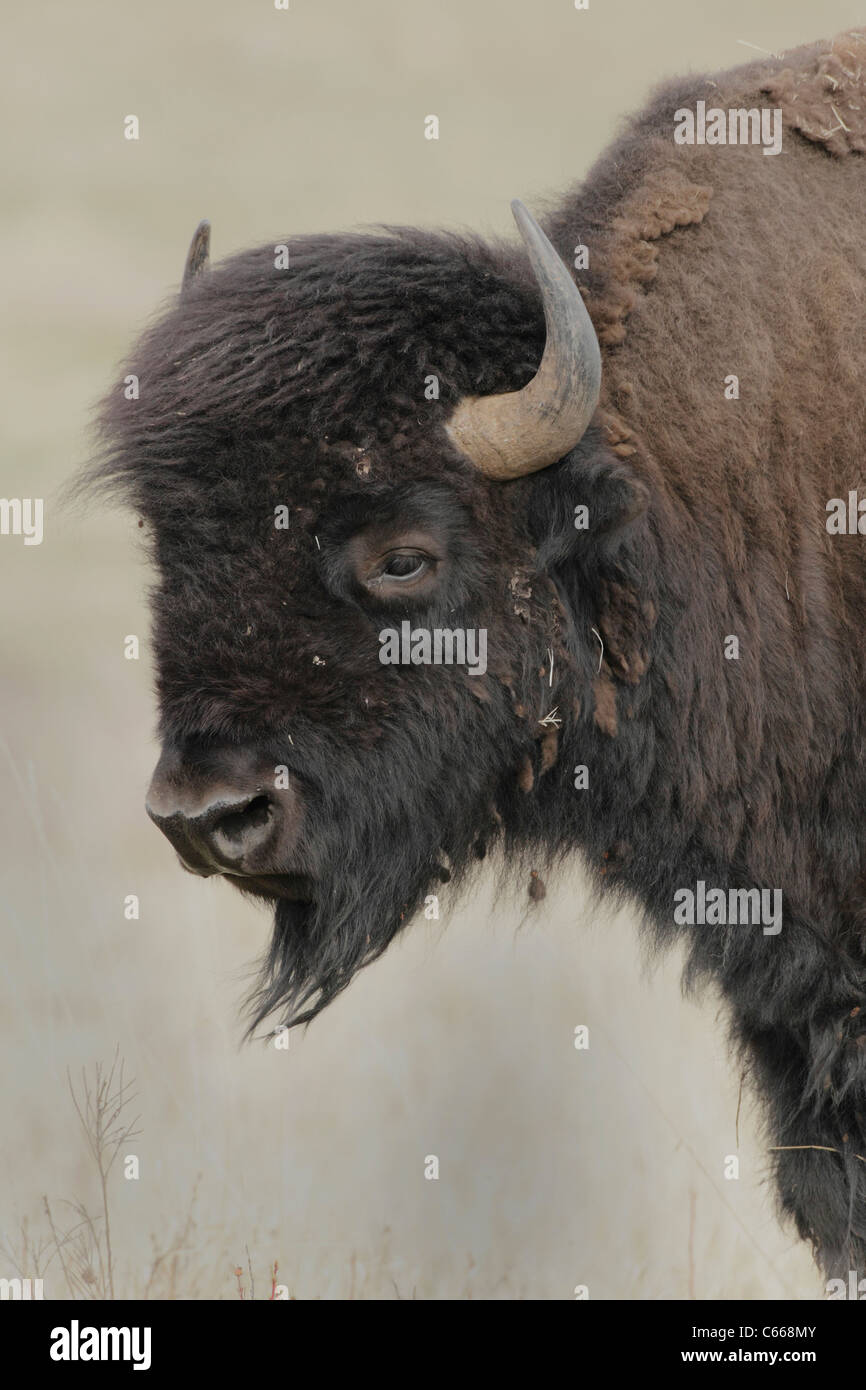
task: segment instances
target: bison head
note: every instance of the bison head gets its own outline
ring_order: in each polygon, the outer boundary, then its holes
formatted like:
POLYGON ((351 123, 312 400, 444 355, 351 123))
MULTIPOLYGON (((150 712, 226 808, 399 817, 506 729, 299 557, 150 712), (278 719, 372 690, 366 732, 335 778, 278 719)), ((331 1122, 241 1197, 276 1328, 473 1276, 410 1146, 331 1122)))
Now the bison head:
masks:
POLYGON ((308 1020, 377 955, 444 880, 461 878, 495 837, 535 858, 560 843, 572 770, 555 767, 563 738, 578 737, 598 668, 597 593, 623 523, 635 516, 635 487, 592 423, 601 381, 599 345, 574 280, 541 230, 517 203, 525 251, 446 234, 387 228, 382 234, 299 238, 208 266, 206 223, 193 240, 181 295, 143 340, 102 410, 100 479, 122 485, 148 529, 158 578, 152 597, 162 752, 148 795, 148 811, 192 873, 223 876, 242 891, 275 901, 275 934, 252 1004, 253 1025, 276 1012, 289 1024, 308 1020), (476 644, 476 662, 459 664, 460 634, 476 644), (575 529, 575 507, 591 510, 592 528, 575 529), (410 660, 383 661, 386 642, 410 660), (439 662, 432 642, 445 633, 439 662))

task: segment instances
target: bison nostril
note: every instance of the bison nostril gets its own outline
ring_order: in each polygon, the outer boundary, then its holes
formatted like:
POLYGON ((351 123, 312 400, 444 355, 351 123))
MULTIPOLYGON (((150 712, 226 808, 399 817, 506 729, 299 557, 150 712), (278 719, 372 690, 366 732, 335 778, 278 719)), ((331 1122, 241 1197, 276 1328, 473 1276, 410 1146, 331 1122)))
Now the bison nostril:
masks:
POLYGON ((244 806, 220 814, 212 825, 210 834, 234 852, 241 852, 262 841, 269 830, 272 822, 272 804, 268 796, 262 794, 252 797, 244 806))
POLYGON ((248 750, 211 750, 210 756, 185 759, 177 749, 164 752, 152 778, 146 805, 150 816, 176 850, 185 866, 198 873, 226 873, 232 876, 279 873, 283 862, 291 858, 301 819, 300 802, 294 784, 279 792, 269 790, 270 766, 248 750))

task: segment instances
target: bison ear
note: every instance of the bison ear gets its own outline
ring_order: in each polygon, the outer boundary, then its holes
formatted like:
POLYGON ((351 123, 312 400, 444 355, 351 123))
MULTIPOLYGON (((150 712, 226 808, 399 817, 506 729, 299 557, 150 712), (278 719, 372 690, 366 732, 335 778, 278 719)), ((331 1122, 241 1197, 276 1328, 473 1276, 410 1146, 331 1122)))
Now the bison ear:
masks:
POLYGON ((210 236, 210 224, 208 220, 202 220, 196 229, 188 250, 181 287, 181 297, 187 292, 194 279, 206 270, 209 264, 210 236))
POLYGON ((654 597, 654 571, 647 548, 649 490, 630 459, 622 458, 606 443, 602 430, 594 428, 561 466, 535 478, 530 508, 531 533, 536 545, 536 564, 554 584, 572 621, 574 642, 581 645, 593 630, 604 642, 599 680, 637 683, 647 669, 657 613, 654 597))
POLYGON ((605 443, 601 429, 593 427, 560 467, 535 475, 530 509, 530 526, 537 549, 537 565, 546 571, 570 559, 582 567, 607 559, 614 554, 646 512, 648 501, 648 489, 631 464, 618 457, 605 443))

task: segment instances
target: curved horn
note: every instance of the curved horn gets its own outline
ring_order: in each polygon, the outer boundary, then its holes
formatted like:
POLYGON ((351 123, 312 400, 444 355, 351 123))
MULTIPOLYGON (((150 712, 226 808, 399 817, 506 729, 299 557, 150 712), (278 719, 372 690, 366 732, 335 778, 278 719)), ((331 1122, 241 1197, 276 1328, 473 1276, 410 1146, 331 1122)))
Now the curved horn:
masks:
POLYGON ((546 346, 537 374, 524 388, 515 392, 462 399, 445 427, 454 444, 485 474, 503 481, 543 469, 561 458, 582 438, 597 405, 601 378, 601 359, 597 336, 573 277, 539 226, 518 199, 510 204, 541 292, 546 322, 546 346))
POLYGON ((206 269, 209 263, 210 233, 210 222, 204 219, 199 224, 193 236, 187 255, 181 288, 181 296, 185 293, 195 278, 206 269))

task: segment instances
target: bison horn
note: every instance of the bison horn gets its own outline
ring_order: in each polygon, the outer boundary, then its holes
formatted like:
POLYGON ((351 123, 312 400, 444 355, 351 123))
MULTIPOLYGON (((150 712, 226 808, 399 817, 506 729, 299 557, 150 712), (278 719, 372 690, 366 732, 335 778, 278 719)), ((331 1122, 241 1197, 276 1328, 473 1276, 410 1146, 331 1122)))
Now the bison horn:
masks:
POLYGON ((187 255, 181 289, 181 295, 185 293, 195 278, 208 267, 209 259, 210 237, 210 222, 204 219, 199 224, 193 236, 187 255))
POLYGON ((447 433, 460 450, 486 475, 503 480, 535 472, 559 460, 581 439, 594 413, 600 391, 601 359, 597 337, 588 313, 571 274, 540 227, 518 199, 510 204, 541 291, 546 324, 546 344, 540 367, 531 381, 517 392, 462 399, 446 424, 447 433))

